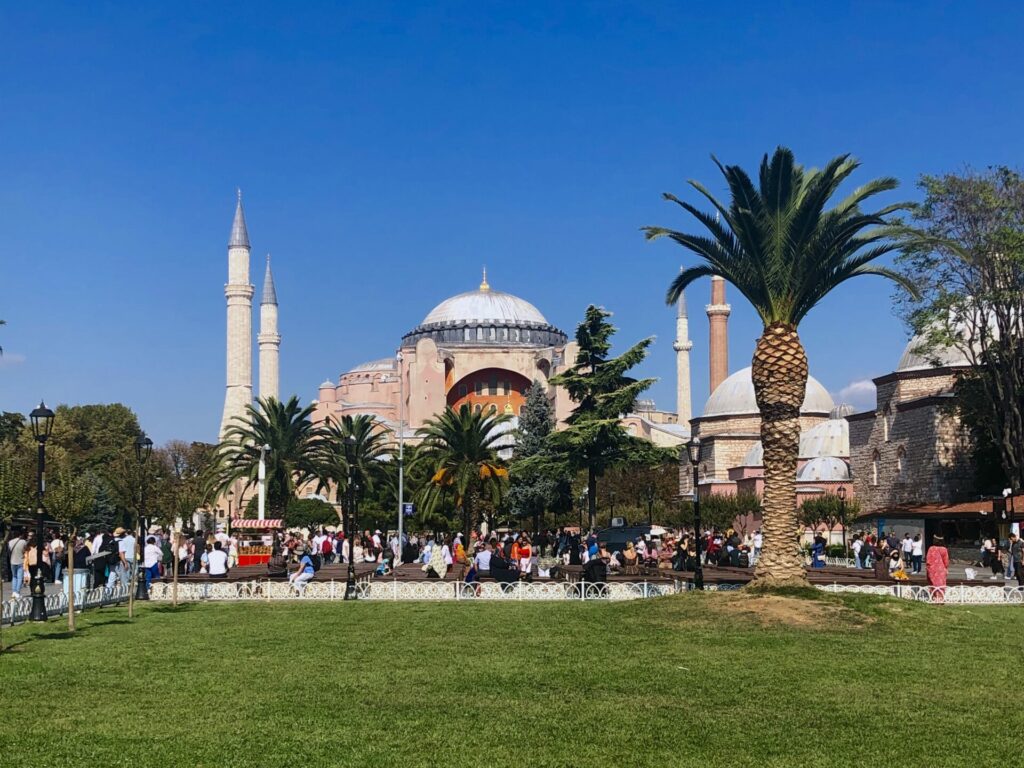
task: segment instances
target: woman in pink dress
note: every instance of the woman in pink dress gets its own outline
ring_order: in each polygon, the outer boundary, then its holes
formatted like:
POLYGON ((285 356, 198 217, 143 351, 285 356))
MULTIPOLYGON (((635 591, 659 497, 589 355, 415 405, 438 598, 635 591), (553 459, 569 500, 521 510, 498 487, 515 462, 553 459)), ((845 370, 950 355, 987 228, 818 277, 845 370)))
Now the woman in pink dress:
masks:
POLYGON ((949 555, 942 536, 935 535, 932 544, 928 549, 926 557, 926 571, 929 585, 935 588, 932 597, 934 602, 942 602, 944 598, 949 562, 949 555))

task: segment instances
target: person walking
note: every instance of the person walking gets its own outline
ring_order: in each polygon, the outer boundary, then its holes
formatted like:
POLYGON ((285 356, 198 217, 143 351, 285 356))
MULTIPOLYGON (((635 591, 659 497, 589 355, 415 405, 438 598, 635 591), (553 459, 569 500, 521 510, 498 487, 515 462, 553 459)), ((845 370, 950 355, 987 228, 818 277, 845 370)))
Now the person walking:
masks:
POLYGON ((912 574, 920 574, 922 569, 923 559, 923 541, 921 535, 918 534, 913 537, 911 554, 912 574))
POLYGON ((928 583, 932 588, 932 602, 943 602, 947 580, 949 561, 949 555, 942 536, 934 535, 932 544, 927 550, 925 561, 928 583))
POLYGON ((1009 538, 1008 560, 1016 577, 1018 587, 1024 587, 1024 542, 1017 533, 1010 533, 1009 538))
POLYGON ((999 540, 997 535, 992 540, 992 546, 989 557, 989 564, 992 574, 988 580, 1003 580, 1003 569, 1002 558, 999 546, 999 540))
POLYGON ((8 541, 8 561, 10 565, 12 577, 12 600, 20 599, 20 593, 24 580, 24 561, 27 541, 20 529, 14 532, 13 538, 8 541))

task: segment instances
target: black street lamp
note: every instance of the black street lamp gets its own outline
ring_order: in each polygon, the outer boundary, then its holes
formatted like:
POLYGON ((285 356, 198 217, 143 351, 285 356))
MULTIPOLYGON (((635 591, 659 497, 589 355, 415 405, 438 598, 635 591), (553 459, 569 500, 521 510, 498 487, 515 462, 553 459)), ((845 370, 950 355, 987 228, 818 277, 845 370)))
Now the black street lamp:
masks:
POLYGON ((687 455, 692 466, 693 478, 693 495, 694 529, 696 544, 696 559, 694 573, 694 588, 698 590, 704 590, 702 559, 702 527, 700 513, 700 502, 698 490, 700 450, 700 439, 694 435, 686 445, 687 455))
POLYGON ((344 437, 344 447, 347 469, 347 484, 346 495, 347 499, 348 539, 348 568, 344 600, 356 599, 355 590, 355 566, 354 543, 356 490, 353 470, 355 438, 351 435, 344 437))
POLYGON ((134 595, 134 600, 149 600, 149 595, 145 577, 140 578, 139 569, 141 562, 140 555, 144 545, 146 525, 145 514, 145 492, 146 488, 144 467, 152 452, 153 442, 143 431, 137 438, 134 443, 135 454, 140 467, 140 504, 138 518, 138 536, 136 542, 133 567, 134 595))
POLYGON ((36 565, 30 580, 30 588, 32 596, 32 603, 30 621, 46 621, 47 617, 45 602, 45 589, 43 569, 44 535, 45 456, 45 444, 51 433, 55 416, 53 412, 42 403, 29 414, 33 435, 38 444, 37 491, 36 565))
POLYGON ((847 550, 847 529, 846 508, 845 503, 847 494, 847 490, 845 486, 840 486, 837 490, 837 495, 839 499, 840 507, 840 518, 843 529, 842 537, 843 551, 843 556, 845 559, 848 555, 847 550))

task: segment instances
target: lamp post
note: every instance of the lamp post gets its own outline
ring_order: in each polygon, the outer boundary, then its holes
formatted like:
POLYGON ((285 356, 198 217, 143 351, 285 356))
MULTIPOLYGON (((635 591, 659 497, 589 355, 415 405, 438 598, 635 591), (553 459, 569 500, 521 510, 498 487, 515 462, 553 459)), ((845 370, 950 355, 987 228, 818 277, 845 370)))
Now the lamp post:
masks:
POLYGON ((404 422, 405 414, 404 391, 404 376, 402 368, 403 356, 400 350, 396 356, 397 369, 399 381, 399 408, 398 441, 399 448, 398 457, 398 510, 397 543, 398 551, 396 561, 401 565, 402 558, 404 515, 404 422))
POLYGON ((648 510, 647 522, 648 526, 653 525, 653 506, 656 495, 656 490, 654 484, 648 484, 645 489, 645 494, 648 510))
POLYGON ((847 494, 847 490, 845 486, 840 486, 837 490, 837 495, 839 499, 840 507, 840 517, 842 528, 843 557, 847 558, 847 529, 846 508, 845 503, 847 494))
POLYGON ((133 600, 149 600, 149 595, 145 577, 141 578, 139 573, 141 561, 140 555, 143 548, 145 533, 145 493, 146 487, 144 467, 152 452, 153 442, 143 431, 136 439, 134 443, 135 454, 139 465, 140 473, 140 501, 137 530, 138 534, 136 539, 132 564, 132 581, 129 604, 129 618, 133 615, 133 600))
POLYGON ((351 434, 344 438, 344 450, 346 459, 347 477, 346 502, 348 527, 348 568, 344 600, 355 599, 355 572, 354 549, 355 514, 355 484, 353 467, 355 439, 351 434))
POLYGON ((693 478, 693 494, 694 526, 696 545, 696 558, 694 574, 694 588, 698 590, 704 590, 702 559, 702 527, 700 513, 700 502, 698 490, 700 450, 700 441, 698 437, 693 437, 686 445, 687 455, 692 466, 693 478))
POLYGON ((579 516, 579 526, 581 537, 583 532, 583 511, 587 504, 588 498, 588 489, 584 488, 581 493, 580 497, 579 516))
POLYGON ((615 515, 615 491, 613 488, 610 492, 610 508, 609 527, 613 526, 612 525, 612 521, 615 515))
POLYGON ((265 516, 266 482, 266 463, 265 461, 266 453, 271 450, 269 444, 265 444, 260 447, 260 454, 258 470, 258 520, 264 520, 265 516))
POLYGON ((44 542, 45 448, 45 444, 51 433, 55 415, 42 401, 39 406, 30 413, 30 419, 33 435, 38 445, 37 484, 36 566, 31 575, 30 586, 32 597, 30 620, 39 622, 47 620, 44 577, 42 566, 43 562, 44 542))

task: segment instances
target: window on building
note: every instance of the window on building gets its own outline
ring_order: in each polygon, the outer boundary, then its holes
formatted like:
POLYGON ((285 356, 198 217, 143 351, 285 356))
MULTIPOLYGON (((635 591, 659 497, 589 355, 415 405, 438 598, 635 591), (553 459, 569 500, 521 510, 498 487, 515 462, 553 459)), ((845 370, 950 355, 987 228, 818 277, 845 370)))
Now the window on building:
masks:
POLYGON ((877 486, 879 482, 879 468, 880 456, 878 451, 875 451, 872 456, 871 483, 872 486, 877 486))
POLYGON ((468 388, 466 383, 460 383, 458 389, 458 393, 459 397, 465 397, 468 392, 468 388))
POLYGON ((901 477, 903 474, 905 466, 906 452, 904 447, 900 446, 897 451, 896 460, 896 468, 897 476, 901 477))
POLYGON ((482 380, 475 381, 475 394, 479 396, 483 394, 483 384, 482 380))
POLYGON ((520 339, 520 330, 518 329, 514 329, 513 332, 513 337, 514 341, 518 342, 520 339))
POLYGON ((471 332, 469 328, 465 328, 467 329, 464 329, 464 341, 468 342, 471 341, 471 332))
POLYGON ((502 395, 506 395, 510 394, 511 390, 511 382, 508 380, 504 380, 502 383, 502 395))
POLYGON ((489 381, 489 395, 497 395, 498 386, 498 382, 496 374, 492 374, 489 381))
POLYGON ((482 408, 481 404, 476 404, 475 408, 474 409, 475 414, 479 415, 481 413, 482 409, 482 408))
POLYGON ((489 409, 489 413, 492 415, 496 414, 498 409, 496 404, 491 404, 489 409))
POLYGON ((508 340, 509 336, 507 328, 503 328, 502 331, 502 339, 504 340, 508 340))
POLYGON ((883 412, 883 440, 887 442, 890 440, 890 423, 892 414, 890 405, 887 404, 883 412))

